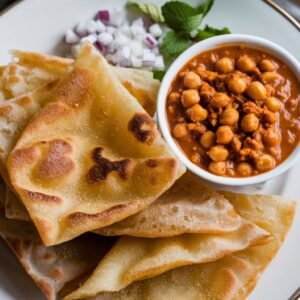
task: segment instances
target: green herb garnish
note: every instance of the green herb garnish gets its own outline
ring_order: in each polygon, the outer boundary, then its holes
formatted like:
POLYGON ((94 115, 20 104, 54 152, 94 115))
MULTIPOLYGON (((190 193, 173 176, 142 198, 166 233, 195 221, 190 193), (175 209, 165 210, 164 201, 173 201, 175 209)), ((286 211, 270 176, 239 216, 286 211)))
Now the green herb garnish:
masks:
POLYGON ((191 45, 191 40, 187 37, 181 34, 179 34, 171 30, 164 35, 163 41, 160 47, 160 51, 164 58, 167 63, 172 61, 186 49, 191 45))
POLYGON ((166 72, 167 71, 155 70, 153 72, 153 78, 159 80, 160 82, 163 78, 166 72))
POLYGON ((162 6, 162 13, 165 19, 166 24, 171 28, 176 31, 188 33, 195 29, 200 25, 203 15, 195 8, 186 3, 178 1, 172 1, 168 2, 162 6))
POLYGON ((127 2, 127 4, 128 7, 134 7, 138 9, 142 12, 150 17, 154 22, 161 23, 165 22, 165 20, 162 14, 161 8, 156 5, 152 4, 143 3, 136 1, 131 1, 127 2))
POLYGON ((197 34, 194 39, 197 41, 200 41, 208 38, 213 37, 218 35, 229 34, 231 33, 229 29, 226 27, 225 27, 221 29, 217 29, 210 26, 206 25, 204 29, 198 29, 197 34))

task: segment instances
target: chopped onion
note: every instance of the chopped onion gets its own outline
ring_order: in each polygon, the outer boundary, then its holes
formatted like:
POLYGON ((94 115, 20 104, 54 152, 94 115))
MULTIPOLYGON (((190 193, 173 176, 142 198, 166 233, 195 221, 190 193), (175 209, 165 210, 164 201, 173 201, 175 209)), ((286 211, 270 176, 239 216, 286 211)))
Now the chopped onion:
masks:
POLYGON ((103 23, 108 23, 110 20, 110 14, 109 10, 100 10, 99 12, 98 10, 97 17, 99 20, 105 22, 103 23))
POLYGON ((67 43, 72 45, 71 50, 72 55, 74 56, 82 43, 92 43, 106 58, 111 63, 125 67, 130 67, 161 70, 165 69, 163 57, 160 55, 159 46, 163 39, 165 27, 158 23, 150 24, 148 19, 141 17, 136 19, 131 22, 125 19, 125 12, 121 9, 116 9, 112 11, 106 10, 98 11, 95 18, 85 23, 78 23, 73 30, 68 31, 65 38, 67 43))
POLYGON ((82 22, 80 23, 79 23, 76 25, 74 30, 77 35, 81 37, 83 37, 87 35, 88 34, 87 31, 86 24, 82 22))
POLYGON ((108 21, 109 25, 111 25, 117 27, 121 26, 124 21, 125 17, 124 12, 121 10, 115 10, 112 14, 111 12, 109 23, 108 21))
POLYGON ((144 42, 151 48, 153 48, 157 46, 158 45, 158 41, 150 34, 146 34, 145 39, 144 37, 144 42))
POLYGON ((97 49, 102 53, 106 52, 106 46, 105 46, 102 44, 97 40, 94 44, 97 49))
POLYGON ((137 68, 141 68, 143 65, 142 59, 134 56, 132 56, 131 59, 131 63, 132 67, 137 68))
POLYGON ((131 61, 130 60, 130 48, 127 46, 125 46, 117 52, 118 60, 118 64, 121 66, 125 67, 129 66, 131 61))
POLYGON ((149 32, 153 35, 151 36, 158 38, 156 37, 160 37, 163 33, 161 26, 158 24, 156 23, 154 24, 149 27, 149 32))
POLYGON ((106 26, 99 20, 97 20, 96 23, 96 29, 97 33, 100 33, 105 31, 106 30, 106 26))
POLYGON ((160 54, 159 49, 160 48, 156 47, 152 49, 152 53, 156 54, 154 55, 159 55, 160 54))
POLYGON ((113 34, 116 30, 116 28, 112 26, 107 26, 106 29, 107 32, 111 34, 113 34))
POLYGON ((136 21, 134 21, 130 27, 131 32, 134 39, 143 40, 145 36, 147 33, 142 23, 142 19, 140 18, 141 21, 140 22, 136 21))
POLYGON ((162 56, 161 55, 156 57, 154 65, 153 64, 153 69, 158 70, 164 70, 165 68, 164 60, 162 56))
POLYGON ((139 26, 145 28, 145 24, 143 18, 140 17, 140 18, 135 19, 132 23, 131 25, 134 26, 139 26))
POLYGON ((121 47, 128 44, 130 42, 130 38, 129 38, 124 34, 120 31, 119 30, 115 31, 114 36, 117 46, 118 44, 120 48, 121 47))
POLYGON ((81 39, 80 43, 82 44, 85 43, 90 43, 94 44, 96 42, 97 38, 97 36, 93 34, 89 35, 81 39))
POLYGON ((131 32, 130 27, 128 24, 124 24, 126 25, 121 26, 118 30, 129 38, 133 37, 132 36, 131 32))
POLYGON ((65 35, 65 42, 70 45, 72 45, 76 44, 80 41, 80 37, 77 35, 76 34, 76 33, 72 30, 71 29, 67 31, 65 35))
POLYGON ((129 59, 130 57, 130 53, 131 51, 129 47, 128 46, 124 46, 126 47, 122 48, 121 53, 121 57, 125 59, 129 59))
POLYGON ((97 39, 102 45, 107 46, 113 41, 113 38, 112 34, 111 34, 107 32, 103 32, 98 35, 97 39))
POLYGON ((95 21, 94 20, 90 20, 90 22, 89 20, 86 26, 87 30, 87 32, 90 34, 96 33, 97 29, 97 25, 95 21))
POLYGON ((129 44, 129 45, 134 56, 138 57, 142 57, 143 53, 143 43, 140 41, 135 40, 131 40, 129 44))
POLYGON ((155 55, 151 52, 145 52, 144 50, 143 56, 142 63, 143 61, 143 66, 149 67, 154 65, 152 64, 154 64, 156 59, 155 55))

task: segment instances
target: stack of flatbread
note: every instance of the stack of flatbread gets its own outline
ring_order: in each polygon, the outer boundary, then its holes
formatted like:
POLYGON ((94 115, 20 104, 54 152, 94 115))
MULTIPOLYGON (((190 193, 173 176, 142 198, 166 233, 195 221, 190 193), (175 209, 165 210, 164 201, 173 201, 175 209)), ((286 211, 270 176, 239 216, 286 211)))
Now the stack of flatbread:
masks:
POLYGON ((293 220, 295 204, 275 196, 254 196, 213 191, 204 185, 200 179, 185 170, 161 137, 153 118, 159 85, 150 72, 110 66, 91 45, 84 44, 75 61, 30 52, 14 51, 12 62, 1 68, 0 87, 0 170, 3 180, 0 184, 0 234, 16 255, 27 272, 42 290, 48 299, 56 299, 59 295, 65 299, 90 299, 209 300, 244 299, 254 287, 259 276, 280 248, 293 220))

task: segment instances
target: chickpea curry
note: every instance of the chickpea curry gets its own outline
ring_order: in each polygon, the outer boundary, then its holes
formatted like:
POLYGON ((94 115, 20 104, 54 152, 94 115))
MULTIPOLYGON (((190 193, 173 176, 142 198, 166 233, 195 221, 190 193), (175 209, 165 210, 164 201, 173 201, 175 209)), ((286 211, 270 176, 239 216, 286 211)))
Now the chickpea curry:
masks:
POLYGON ((300 85, 292 71, 279 59, 261 50, 247 47, 243 45, 227 45, 201 53, 188 62, 181 70, 173 81, 169 90, 166 109, 171 132, 174 138, 182 150, 194 164, 216 175, 234 177, 244 177, 257 175, 270 170, 274 168, 288 157, 298 145, 300 134, 300 110, 298 104, 300 100, 300 85))

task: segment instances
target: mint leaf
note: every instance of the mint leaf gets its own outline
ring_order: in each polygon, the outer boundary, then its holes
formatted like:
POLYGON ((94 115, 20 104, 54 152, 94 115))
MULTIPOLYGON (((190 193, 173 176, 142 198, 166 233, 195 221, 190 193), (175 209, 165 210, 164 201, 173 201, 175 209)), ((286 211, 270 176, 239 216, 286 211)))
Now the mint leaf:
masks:
POLYGON ((134 7, 138 9, 142 12, 147 15, 155 22, 161 23, 165 22, 164 18, 162 14, 161 8, 156 5, 152 4, 143 3, 136 1, 128 1, 127 3, 127 7, 134 7))
POLYGON ((202 14, 203 14, 203 17, 209 12, 214 3, 214 0, 207 0, 207 1, 198 7, 198 11, 202 14))
POLYGON ((168 26, 176 31, 182 31, 188 33, 195 29, 200 25, 203 15, 195 8, 186 3, 178 1, 172 1, 165 3, 162 7, 162 13, 168 26))
POLYGON ((208 38, 213 37, 218 35, 229 34, 231 33, 229 29, 226 27, 225 27, 221 29, 214 28, 207 25, 206 25, 204 29, 203 30, 199 29, 197 34, 195 38, 196 41, 200 41, 208 38))
POLYGON ((158 80, 161 81, 162 81, 163 78, 166 72, 164 71, 158 70, 154 70, 153 73, 153 78, 158 80))
POLYGON ((179 33, 177 33, 173 31, 168 31, 170 32, 167 32, 163 39, 163 41, 160 47, 160 51, 161 53, 164 57, 166 63, 169 64, 179 55, 191 45, 191 41, 190 39, 183 36, 179 33))

